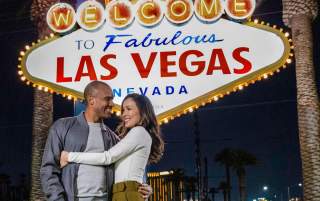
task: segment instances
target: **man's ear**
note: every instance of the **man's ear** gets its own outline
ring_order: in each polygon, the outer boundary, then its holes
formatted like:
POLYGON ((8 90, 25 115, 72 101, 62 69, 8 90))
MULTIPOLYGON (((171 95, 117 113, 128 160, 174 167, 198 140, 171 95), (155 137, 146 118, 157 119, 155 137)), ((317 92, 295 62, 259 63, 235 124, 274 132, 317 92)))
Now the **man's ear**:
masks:
POLYGON ((90 96, 88 99, 88 105, 92 105, 90 106, 94 105, 95 101, 94 97, 90 96))

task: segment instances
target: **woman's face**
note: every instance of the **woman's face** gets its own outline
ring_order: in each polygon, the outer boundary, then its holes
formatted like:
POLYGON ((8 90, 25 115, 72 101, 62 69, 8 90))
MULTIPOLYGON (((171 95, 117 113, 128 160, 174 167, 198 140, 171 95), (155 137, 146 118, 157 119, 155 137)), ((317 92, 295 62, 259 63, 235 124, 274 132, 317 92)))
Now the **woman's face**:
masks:
POLYGON ((122 111, 122 119, 126 128, 131 128, 137 125, 141 118, 139 110, 135 102, 132 98, 128 98, 123 102, 122 111))

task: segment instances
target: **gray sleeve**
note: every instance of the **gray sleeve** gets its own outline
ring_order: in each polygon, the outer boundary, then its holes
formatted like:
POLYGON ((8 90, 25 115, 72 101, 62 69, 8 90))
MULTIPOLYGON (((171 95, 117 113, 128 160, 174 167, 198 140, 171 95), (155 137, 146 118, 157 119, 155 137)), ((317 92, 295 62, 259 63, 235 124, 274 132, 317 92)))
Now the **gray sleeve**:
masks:
POLYGON ((42 189, 48 201, 65 201, 65 191, 61 182, 61 170, 59 162, 60 154, 63 149, 63 144, 61 139, 59 136, 58 130, 62 130, 61 127, 61 122, 57 122, 50 128, 43 155, 42 162, 40 170, 40 177, 42 189))

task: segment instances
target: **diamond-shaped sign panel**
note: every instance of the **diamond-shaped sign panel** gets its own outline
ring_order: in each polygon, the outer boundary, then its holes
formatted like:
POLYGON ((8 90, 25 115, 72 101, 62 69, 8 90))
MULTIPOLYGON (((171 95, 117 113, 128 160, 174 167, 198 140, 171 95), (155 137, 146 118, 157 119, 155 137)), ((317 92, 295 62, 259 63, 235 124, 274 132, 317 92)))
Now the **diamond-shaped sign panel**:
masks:
POLYGON ((159 120, 167 121, 168 119, 194 109, 201 105, 219 98, 271 74, 287 63, 290 53, 290 44, 284 33, 268 26, 251 22, 244 24, 222 19, 210 24, 203 23, 194 16, 191 20, 184 24, 179 26, 172 24, 164 18, 160 24, 152 28, 144 27, 135 20, 128 28, 118 29, 106 24, 99 30, 91 32, 80 29, 60 38, 51 38, 41 42, 26 52, 22 60, 22 70, 26 79, 34 83, 59 93, 81 98, 85 86, 92 80, 100 80, 109 84, 113 89, 114 94, 115 110, 119 112, 119 106, 126 95, 133 92, 143 94, 149 97, 153 104, 159 120))

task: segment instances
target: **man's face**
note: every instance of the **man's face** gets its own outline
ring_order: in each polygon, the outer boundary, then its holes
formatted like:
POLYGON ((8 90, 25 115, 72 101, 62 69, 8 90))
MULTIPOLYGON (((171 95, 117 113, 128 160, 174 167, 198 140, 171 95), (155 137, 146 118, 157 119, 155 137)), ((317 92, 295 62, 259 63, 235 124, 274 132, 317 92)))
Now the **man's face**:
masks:
POLYGON ((112 108, 114 104, 113 101, 113 96, 112 91, 109 87, 103 86, 99 86, 101 87, 98 87, 96 92, 92 98, 91 96, 90 105, 92 107, 93 111, 97 117, 102 119, 110 117, 111 115, 112 108))

